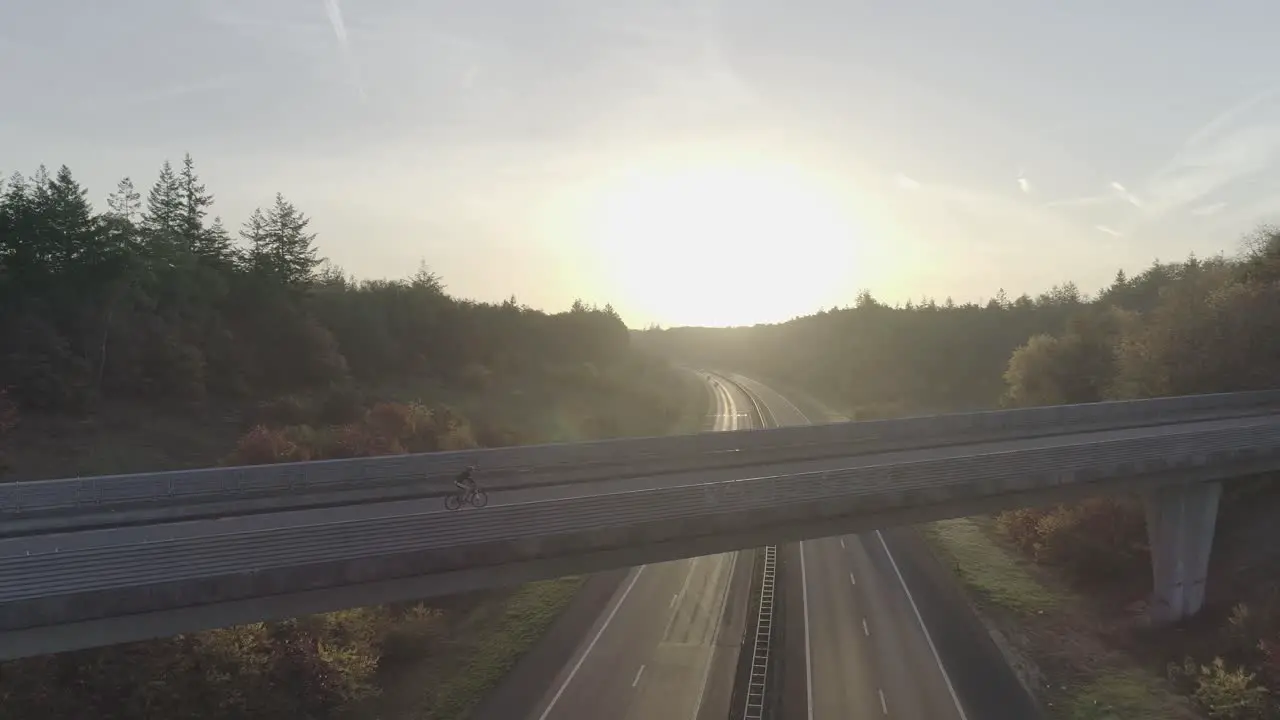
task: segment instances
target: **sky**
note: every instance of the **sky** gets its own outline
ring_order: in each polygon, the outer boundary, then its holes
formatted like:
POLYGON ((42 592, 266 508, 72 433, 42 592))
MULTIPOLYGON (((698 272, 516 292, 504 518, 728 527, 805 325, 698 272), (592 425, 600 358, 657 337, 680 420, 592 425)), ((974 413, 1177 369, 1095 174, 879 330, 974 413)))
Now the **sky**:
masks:
POLYGON ((1280 216, 1280 99, 1273 49, 1280 5, 1260 1, 1130 0, 1126 2, 779 0, 10 0, 0 4, 0 173, 68 164, 100 208, 122 175, 149 188, 162 161, 191 153, 225 223, 234 228, 279 190, 311 217, 322 255, 360 278, 405 277, 424 262, 458 295, 560 310, 577 298, 615 306, 632 326, 772 322, 851 302, 862 288, 891 303, 926 296, 982 301, 1003 288, 1011 296, 1070 280, 1089 292, 1155 261, 1235 251, 1243 234, 1280 216))

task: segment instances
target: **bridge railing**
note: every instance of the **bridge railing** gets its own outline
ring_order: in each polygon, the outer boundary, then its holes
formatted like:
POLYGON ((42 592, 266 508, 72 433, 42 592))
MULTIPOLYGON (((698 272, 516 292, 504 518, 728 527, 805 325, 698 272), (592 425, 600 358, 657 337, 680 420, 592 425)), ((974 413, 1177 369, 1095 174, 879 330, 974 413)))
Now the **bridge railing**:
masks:
POLYGON ((354 499, 373 500, 442 495, 452 491, 450 478, 468 464, 478 464, 485 487, 498 490, 773 463, 812 458, 850 456, 934 446, 994 441, 1280 412, 1280 390, 1272 390, 989 411, 739 431, 364 458, 186 470, 7 483, 0 486, 0 532, 8 521, 39 516, 108 513, 114 516, 141 508, 174 508, 166 517, 178 518, 201 512, 202 504, 238 512, 236 503, 264 503, 263 509, 276 510, 354 499))

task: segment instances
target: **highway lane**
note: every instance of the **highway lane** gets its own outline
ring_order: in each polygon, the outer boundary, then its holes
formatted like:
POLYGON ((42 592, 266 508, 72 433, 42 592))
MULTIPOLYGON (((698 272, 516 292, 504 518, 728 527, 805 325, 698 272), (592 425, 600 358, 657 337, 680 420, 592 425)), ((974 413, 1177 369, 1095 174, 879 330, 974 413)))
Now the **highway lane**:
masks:
MULTIPOLYGON (((795 473, 836 470, 879 465, 1066 446, 1076 444, 1136 438, 1167 436, 1190 432, 1280 424, 1280 416, 1259 416, 1024 439, 897 451, 741 469, 724 469, 568 485, 549 486, 491 493, 490 506, 553 500, 597 494, 689 485, 747 477, 760 477, 775 473, 795 473)), ((208 519, 0 539, 0 557, 147 542, 208 535, 366 519, 401 517, 444 512, 440 498, 424 498, 342 507, 316 508, 267 514, 208 519)), ((772 404, 785 408, 776 394, 772 404)))
MULTIPOLYGON (((808 687, 784 689, 785 716, 810 718, 883 717, 929 720, 1028 719, 1038 717, 1038 711, 959 592, 943 593, 938 576, 930 578, 924 565, 932 559, 921 544, 913 545, 909 528, 802 542, 790 548, 802 570, 801 617, 808 648, 808 687), (958 665, 963 687, 953 680, 958 665), (941 644, 933 637, 944 632, 941 644), (796 705, 808 705, 803 714, 796 705)), ((808 422, 807 415, 787 398, 748 378, 737 378, 753 391, 779 424, 808 422)), ((790 673, 791 684, 796 684, 797 673, 790 673)))
MULTIPOLYGON (((540 720, 607 718, 690 720, 725 717, 732 689, 732 676, 745 619, 745 601, 751 565, 749 553, 728 553, 633 568, 546 693, 525 717, 540 720), (741 608, 726 619, 726 608, 741 608)), ((716 408, 713 430, 721 431, 746 427, 750 424, 745 397, 730 384, 712 380, 716 408)))

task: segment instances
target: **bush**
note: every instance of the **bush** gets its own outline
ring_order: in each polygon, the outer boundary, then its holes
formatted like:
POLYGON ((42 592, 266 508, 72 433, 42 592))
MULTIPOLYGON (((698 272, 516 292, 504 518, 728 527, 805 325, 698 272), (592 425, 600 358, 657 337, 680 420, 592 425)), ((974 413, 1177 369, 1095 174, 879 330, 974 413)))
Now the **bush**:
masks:
POLYGON ((1026 508, 999 514, 997 524, 1008 537, 1038 562, 1060 566, 1080 578, 1099 579, 1128 575, 1146 559, 1146 532, 1144 515, 1135 500, 1119 498, 1092 498, 1077 504, 1062 505, 1049 509, 1026 508))
POLYGON ((1256 684, 1255 675, 1241 668, 1229 669, 1223 659, 1218 656, 1208 665, 1199 665, 1188 657, 1181 666, 1171 665, 1168 672, 1172 680, 1186 689, 1212 720, 1255 720, 1262 717, 1267 708, 1268 690, 1256 684))
POLYGON ((240 465, 250 465, 311 460, 311 448, 300 446, 293 441, 282 430, 272 430, 259 424, 241 437, 231 458, 231 464, 240 465))

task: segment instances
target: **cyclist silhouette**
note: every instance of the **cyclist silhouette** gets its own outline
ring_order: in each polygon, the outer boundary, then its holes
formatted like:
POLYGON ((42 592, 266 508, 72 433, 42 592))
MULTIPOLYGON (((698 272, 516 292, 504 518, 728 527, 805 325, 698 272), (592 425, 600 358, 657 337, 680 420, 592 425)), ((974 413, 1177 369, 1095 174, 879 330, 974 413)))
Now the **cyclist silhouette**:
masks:
POLYGON ((478 467, 474 465, 468 466, 456 476, 454 482, 455 486, 464 491, 469 495, 474 494, 478 489, 477 484, 473 477, 473 473, 478 467))
POLYGON ((477 508, 486 506, 488 499, 487 493, 479 488, 472 475, 478 466, 472 465, 467 467, 455 477, 454 484, 462 492, 445 497, 445 507, 449 510, 459 510, 465 503, 477 508))

